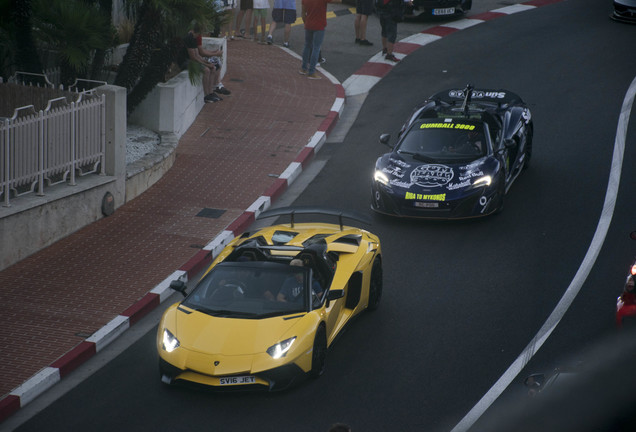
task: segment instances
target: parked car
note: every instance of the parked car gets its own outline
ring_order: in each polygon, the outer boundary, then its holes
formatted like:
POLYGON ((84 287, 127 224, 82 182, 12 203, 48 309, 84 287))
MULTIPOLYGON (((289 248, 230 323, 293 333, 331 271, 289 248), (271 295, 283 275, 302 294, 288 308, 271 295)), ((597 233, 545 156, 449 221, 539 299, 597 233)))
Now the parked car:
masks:
POLYGON ((413 6, 407 6, 405 16, 448 17, 453 17, 462 16, 472 8, 472 0, 413 0, 413 6))

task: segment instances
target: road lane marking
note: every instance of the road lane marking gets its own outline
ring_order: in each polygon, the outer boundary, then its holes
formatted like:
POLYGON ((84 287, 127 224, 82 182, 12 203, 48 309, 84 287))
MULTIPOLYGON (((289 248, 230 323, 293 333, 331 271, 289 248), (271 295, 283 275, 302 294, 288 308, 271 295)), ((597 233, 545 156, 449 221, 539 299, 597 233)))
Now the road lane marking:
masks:
POLYGON ((636 92, 636 78, 634 78, 625 96, 618 122, 611 168, 603 209, 593 238, 585 257, 573 279, 563 296, 545 323, 519 356, 494 385, 457 425, 453 428, 451 432, 465 432, 473 425, 502 393, 526 365, 551 334, 566 312, 579 292, 597 258, 606 236, 614 211, 619 186, 624 153, 627 129, 636 92))

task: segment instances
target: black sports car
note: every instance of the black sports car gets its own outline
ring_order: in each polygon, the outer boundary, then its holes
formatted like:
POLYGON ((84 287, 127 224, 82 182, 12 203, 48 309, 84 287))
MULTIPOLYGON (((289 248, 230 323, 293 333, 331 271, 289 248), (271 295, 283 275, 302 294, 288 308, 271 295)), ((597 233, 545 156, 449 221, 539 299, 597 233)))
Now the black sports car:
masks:
POLYGON ((613 0, 613 12, 611 18, 617 21, 625 22, 630 23, 636 23, 636 0, 613 0))
POLYGON ((448 17, 459 16, 464 14, 472 8, 472 0, 413 0, 412 6, 407 6, 405 13, 406 16, 421 16, 438 17, 443 18, 448 17))
POLYGON ((500 211, 503 207, 504 197, 514 181, 530 161, 532 149, 533 125, 530 109, 517 94, 506 90, 477 90, 469 86, 465 89, 451 89, 437 93, 417 107, 399 132, 398 142, 393 146, 389 145, 390 134, 381 135, 380 142, 392 147, 392 151, 382 156, 376 161, 372 192, 371 208, 378 212, 398 216, 447 219, 479 217, 500 211))

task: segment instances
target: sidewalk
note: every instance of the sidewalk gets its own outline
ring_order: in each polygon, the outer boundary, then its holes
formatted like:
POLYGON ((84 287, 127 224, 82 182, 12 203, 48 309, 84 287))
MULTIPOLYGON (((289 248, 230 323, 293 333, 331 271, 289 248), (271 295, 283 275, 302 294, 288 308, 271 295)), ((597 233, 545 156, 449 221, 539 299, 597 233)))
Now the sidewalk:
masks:
POLYGON ((112 216, 102 219, 45 249, 0 272, 0 371, 0 422, 39 395, 97 352, 171 294, 167 284, 176 276, 198 272, 222 246, 249 226, 256 215, 276 199, 295 178, 319 148, 338 119, 344 104, 344 89, 333 79, 309 80, 298 72, 301 61, 277 46, 262 45, 246 40, 228 42, 229 66, 223 84, 233 92, 221 102, 205 105, 194 123, 179 141, 175 165, 161 180, 140 196, 116 210, 112 216))

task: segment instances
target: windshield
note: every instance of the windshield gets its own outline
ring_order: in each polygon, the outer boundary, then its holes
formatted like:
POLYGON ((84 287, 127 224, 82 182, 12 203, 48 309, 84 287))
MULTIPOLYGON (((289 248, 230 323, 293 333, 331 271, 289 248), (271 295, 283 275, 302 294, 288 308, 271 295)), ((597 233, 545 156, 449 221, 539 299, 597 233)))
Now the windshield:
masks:
POLYGON ((433 120, 419 121, 414 124, 405 135, 398 148, 398 153, 412 155, 417 158, 430 160, 432 162, 442 160, 466 159, 475 160, 487 154, 487 144, 482 124, 478 122, 457 119, 433 120))
MULTIPOLYGON (((308 289, 312 275, 309 268, 276 263, 252 262, 234 262, 232 263, 220 263, 208 273, 182 303, 185 306, 211 315, 238 318, 251 318, 255 319, 308 311, 308 289)), ((316 288, 316 282, 311 283, 316 288)))

